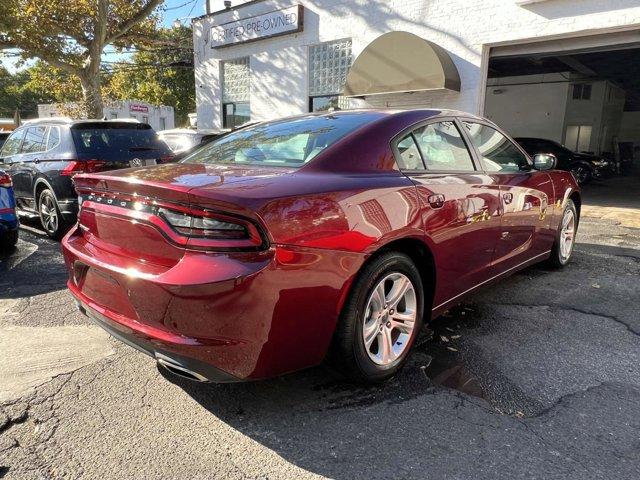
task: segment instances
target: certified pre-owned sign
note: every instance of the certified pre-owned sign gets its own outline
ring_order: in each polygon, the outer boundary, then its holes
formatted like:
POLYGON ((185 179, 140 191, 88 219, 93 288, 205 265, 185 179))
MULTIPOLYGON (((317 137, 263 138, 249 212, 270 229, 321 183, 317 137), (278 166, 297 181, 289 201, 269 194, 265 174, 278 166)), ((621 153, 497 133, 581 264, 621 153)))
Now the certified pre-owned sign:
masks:
POLYGON ((287 8, 256 16, 238 20, 212 27, 211 32, 211 44, 212 48, 219 48, 235 44, 254 41, 280 35, 289 34, 302 31, 303 27, 303 9, 302 5, 297 5, 287 8))

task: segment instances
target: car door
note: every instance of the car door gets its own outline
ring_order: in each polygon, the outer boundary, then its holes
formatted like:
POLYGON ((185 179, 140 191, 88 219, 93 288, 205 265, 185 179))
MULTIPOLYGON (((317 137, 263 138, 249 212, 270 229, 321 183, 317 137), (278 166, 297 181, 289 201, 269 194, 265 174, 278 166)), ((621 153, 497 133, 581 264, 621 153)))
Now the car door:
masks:
POLYGON ((534 170, 532 162, 528 156, 519 146, 493 125, 475 120, 463 120, 464 129, 468 138, 475 148, 483 169, 499 185, 502 216, 501 230, 496 246, 493 262, 499 272, 513 268, 533 258, 541 257, 551 249, 554 239, 554 235, 550 228, 555 198, 554 188, 550 175, 546 172, 534 170))
POLYGON ((433 251, 439 269, 433 306, 435 311, 445 306, 448 302, 491 277, 493 253, 500 230, 500 207, 499 188, 494 178, 480 170, 461 132, 461 125, 453 118, 440 118, 421 124, 398 136, 395 148, 400 168, 416 184, 422 212, 424 230, 433 251))
POLYGON ((35 208, 35 203, 33 187, 34 180, 37 176, 37 169, 41 160, 40 155, 46 149, 47 127, 41 125, 39 126, 30 126, 26 130, 21 149, 20 154, 12 166, 12 176, 15 194, 30 208, 35 208))

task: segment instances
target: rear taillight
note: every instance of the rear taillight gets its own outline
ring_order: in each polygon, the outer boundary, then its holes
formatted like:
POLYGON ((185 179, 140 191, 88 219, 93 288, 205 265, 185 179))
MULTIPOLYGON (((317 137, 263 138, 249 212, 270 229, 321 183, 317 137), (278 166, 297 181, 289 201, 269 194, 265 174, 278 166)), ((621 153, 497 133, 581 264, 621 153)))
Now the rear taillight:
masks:
POLYGON ((170 163, 175 160, 175 155, 168 155, 161 157, 158 159, 158 163, 161 164, 170 163))
POLYGON ((210 214, 207 216, 196 216, 181 212, 175 211, 165 208, 159 208, 158 213, 170 225, 178 232, 189 237, 196 237, 218 239, 247 239, 250 237, 246 222, 234 221, 226 217, 224 219, 210 214))
POLYGON ((3 187, 7 188, 12 186, 12 181, 11 177, 8 174, 4 173, 0 175, 0 187, 3 187))
POLYGON ((62 170, 60 174, 64 176, 72 176, 79 173, 94 173, 103 170, 106 163, 105 161, 97 160, 85 160, 81 161, 72 161, 62 170))

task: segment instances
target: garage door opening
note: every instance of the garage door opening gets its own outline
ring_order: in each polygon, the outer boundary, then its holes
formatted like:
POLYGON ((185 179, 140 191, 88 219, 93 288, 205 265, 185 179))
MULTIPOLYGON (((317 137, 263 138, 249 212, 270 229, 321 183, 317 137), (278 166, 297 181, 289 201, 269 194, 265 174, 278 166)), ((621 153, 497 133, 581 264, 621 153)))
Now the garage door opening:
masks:
POLYGON ((609 217, 640 229, 640 43, 610 44, 612 39, 602 36, 600 40, 594 37, 562 41, 495 48, 491 50, 485 99, 485 115, 508 131, 530 153, 554 153, 558 157, 560 169, 571 170, 584 185, 585 214, 609 217))

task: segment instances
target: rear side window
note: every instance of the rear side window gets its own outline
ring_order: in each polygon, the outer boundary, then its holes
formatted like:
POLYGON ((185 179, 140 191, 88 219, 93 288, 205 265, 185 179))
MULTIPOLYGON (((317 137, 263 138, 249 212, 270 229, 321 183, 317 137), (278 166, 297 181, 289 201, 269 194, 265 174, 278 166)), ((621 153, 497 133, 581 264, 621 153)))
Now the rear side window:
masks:
POLYGON ((169 147, 162 141, 158 137, 154 130, 145 125, 129 124, 96 124, 91 123, 75 125, 72 129, 72 134, 78 155, 84 158, 94 158, 104 160, 130 160, 136 158, 158 158, 171 153, 169 147))
POLYGON ((27 129, 25 137, 21 149, 22 153, 35 153, 44 151, 46 148, 46 142, 47 126, 38 126, 36 127, 30 127, 27 129))
POLYGON ((1 151, 0 156, 5 157, 18 154, 20 149, 21 144, 26 132, 26 129, 22 129, 11 134, 4 144, 1 151))
POLYGON ((515 172, 529 169, 530 165, 528 158, 505 136, 494 128, 482 124, 471 122, 462 122, 468 131, 472 142, 479 152, 484 170, 490 172, 515 172))
POLYGON ((418 148, 415 142, 413 135, 409 134, 398 142, 397 147, 400 156, 398 160, 398 165, 401 170, 424 170, 424 165, 418 148))
POLYGON ((47 150, 49 150, 54 148, 58 145, 60 144, 60 131, 59 127, 53 126, 51 127, 50 128, 49 135, 47 145, 47 150))
POLYGON ((458 129, 453 121, 445 121, 426 125, 414 131, 414 136, 422 153, 427 170, 436 171, 474 171, 474 165, 470 154, 458 129))

